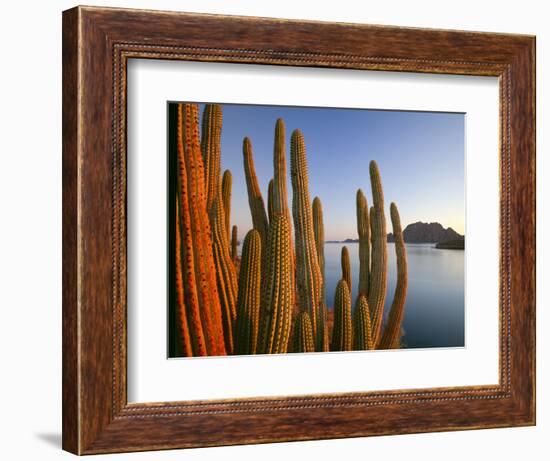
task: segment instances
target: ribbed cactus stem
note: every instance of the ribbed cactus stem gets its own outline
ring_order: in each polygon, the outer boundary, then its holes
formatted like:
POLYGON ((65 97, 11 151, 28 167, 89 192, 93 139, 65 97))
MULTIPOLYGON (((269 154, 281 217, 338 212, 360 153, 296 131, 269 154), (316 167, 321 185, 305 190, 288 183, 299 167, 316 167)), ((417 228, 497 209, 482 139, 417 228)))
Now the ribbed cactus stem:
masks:
POLYGON ((232 228, 231 243, 231 259, 235 262, 237 261, 238 257, 238 228, 235 224, 232 228))
POLYGON ((318 320, 319 336, 321 337, 321 341, 320 346, 318 350, 321 352, 328 352, 330 349, 329 333, 328 314, 328 308, 324 300, 321 300, 319 305, 318 314, 318 320))
POLYGON ((206 193, 204 167, 199 142, 198 106, 194 104, 178 104, 177 109, 177 192, 181 245, 181 263, 183 283, 184 301, 194 355, 226 355, 223 332, 221 308, 216 281, 216 272, 212 248, 211 231, 206 206, 206 193))
POLYGON ((230 223, 231 213, 231 203, 232 181, 232 175, 230 170, 225 170, 222 179, 222 196, 224 212, 225 224, 226 229, 228 233, 227 238, 229 242, 231 237, 229 234, 231 229, 230 223))
POLYGON ((268 239, 266 272, 263 304, 266 308, 263 313, 264 325, 262 329, 263 346, 260 350, 264 353, 283 353, 287 352, 291 327, 292 305, 292 289, 290 265, 290 254, 291 250, 290 239, 290 223, 285 215, 276 215, 270 225, 268 239))
POLYGON ((379 341, 383 316, 384 304, 386 296, 387 278, 387 240, 386 223, 384 209, 384 198, 380 175, 378 167, 375 161, 370 161, 370 176, 373 200, 373 210, 370 215, 372 238, 372 256, 370 278, 369 285, 368 304, 371 311, 373 334, 375 345, 379 341))
POLYGON ((338 283, 336 288, 334 304, 334 323, 332 336, 331 351, 348 351, 352 350, 353 342, 353 331, 351 313, 351 299, 347 283, 342 278, 338 283))
POLYGON ((255 230, 250 230, 244 239, 240 270, 239 275, 237 309, 236 333, 235 338, 235 354, 242 355, 256 354, 257 350, 260 312, 261 256, 261 239, 259 233, 255 230))
POLYGON ((374 344, 372 334, 371 318, 366 297, 362 294, 360 294, 357 299, 354 311, 353 318, 354 344, 354 350, 370 350, 374 349, 374 344))
POLYGON ((359 251, 359 284, 358 293, 368 296, 369 284, 370 260, 370 235, 369 210, 367 200, 362 190, 360 189, 357 191, 356 202, 357 226, 359 242, 358 241, 359 251))
POLYGON ((390 210, 393 232, 395 239, 395 248, 397 260, 397 281, 394 296, 382 337, 378 346, 379 349, 395 349, 401 347, 401 327, 403 319, 407 290, 408 281, 407 268, 407 258, 405 245, 401 226, 399 213, 395 203, 391 203, 390 210))
POLYGON ((213 203, 216 198, 220 184, 221 154, 220 144, 222 124, 222 106, 218 104, 206 104, 203 112, 201 138, 201 149, 204 165, 206 188, 206 197, 207 211, 210 213, 213 203))
POLYGON ((268 218, 269 222, 271 222, 275 213, 274 210, 274 199, 273 195, 274 191, 274 182, 272 178, 269 182, 268 187, 268 218))
POLYGON ((178 321, 179 340, 181 352, 183 356, 193 356, 193 349, 191 339, 191 334, 189 330, 189 323, 187 317, 183 280, 182 265, 180 217, 178 201, 176 198, 176 221, 175 244, 175 275, 176 279, 175 283, 176 295, 176 313, 178 321))
POLYGON ((349 292, 351 296, 352 290, 352 283, 351 268, 349 252, 347 246, 343 246, 341 252, 341 258, 342 278, 348 285, 349 292))
POLYGON ((222 315, 226 352, 231 354, 234 346, 233 339, 233 330, 236 317, 237 281, 235 266, 231 258, 229 250, 229 244, 225 227, 225 218, 223 208, 222 198, 220 189, 217 199, 214 201, 211 212, 210 220, 212 224, 212 242, 219 296, 222 309, 222 315))
POLYGON ((247 136, 243 141, 243 151, 245 178, 247 187, 249 204, 251 212, 253 227, 255 229, 259 232, 263 244, 267 241, 268 221, 263 199, 258 182, 255 170, 251 140, 247 136))
POLYGON ((274 143, 274 174, 273 181, 274 185, 273 194, 273 209, 275 213, 287 215, 290 221, 290 213, 288 205, 287 191, 286 168, 285 130, 284 121, 280 118, 276 121, 274 143))
POLYGON ((311 352, 315 352, 315 345, 314 343, 311 322, 308 312, 302 310, 298 315, 296 320, 294 330, 294 343, 293 352, 300 353, 311 352))
POLYGON ((324 244, 325 239, 324 234, 324 228, 322 204, 319 197, 315 197, 313 201, 312 210, 313 214, 314 230, 315 243, 318 261, 322 279, 321 300, 325 303, 326 291, 325 265, 324 244))
POLYGON ((292 207, 294 222, 295 236, 296 274, 298 305, 302 310, 306 310, 310 314, 317 351, 321 349, 323 339, 317 326, 319 304, 321 293, 322 279, 317 256, 313 226, 312 208, 309 191, 306 153, 303 135, 299 130, 295 130, 291 137, 291 176, 293 191, 293 200, 292 207))

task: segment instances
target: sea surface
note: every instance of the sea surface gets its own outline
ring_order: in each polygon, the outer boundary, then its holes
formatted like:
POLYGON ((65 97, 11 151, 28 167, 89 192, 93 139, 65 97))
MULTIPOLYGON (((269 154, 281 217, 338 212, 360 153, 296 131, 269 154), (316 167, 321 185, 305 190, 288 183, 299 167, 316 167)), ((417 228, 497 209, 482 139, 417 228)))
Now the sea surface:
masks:
MULTIPOLYGON (((402 339, 405 348, 445 347, 464 347, 464 328, 465 320, 464 297, 464 251, 435 249, 434 244, 406 244, 408 260, 408 286, 403 325, 404 335, 402 339)), ((327 304, 332 307, 336 285, 341 276, 340 254, 343 246, 347 246, 350 254, 352 277, 352 304, 357 294, 359 270, 358 243, 325 243, 325 268, 327 304)), ((390 310, 397 277, 395 247, 393 243, 388 243, 388 281, 385 314, 390 310)))

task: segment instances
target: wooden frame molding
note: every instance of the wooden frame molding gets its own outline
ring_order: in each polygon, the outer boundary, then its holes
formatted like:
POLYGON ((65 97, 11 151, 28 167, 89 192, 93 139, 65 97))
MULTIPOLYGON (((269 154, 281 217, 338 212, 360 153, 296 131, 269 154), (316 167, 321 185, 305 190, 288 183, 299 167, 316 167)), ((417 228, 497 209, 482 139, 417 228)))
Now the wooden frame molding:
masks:
POLYGON ((88 7, 79 7, 63 12, 63 449, 78 454, 85 454, 283 441, 529 425, 535 424, 535 38, 527 36, 267 19, 88 7), (495 386, 484 386, 247 399, 129 404, 126 398, 126 145, 126 63, 132 58, 202 61, 497 76, 500 83, 500 231, 500 383, 495 386))

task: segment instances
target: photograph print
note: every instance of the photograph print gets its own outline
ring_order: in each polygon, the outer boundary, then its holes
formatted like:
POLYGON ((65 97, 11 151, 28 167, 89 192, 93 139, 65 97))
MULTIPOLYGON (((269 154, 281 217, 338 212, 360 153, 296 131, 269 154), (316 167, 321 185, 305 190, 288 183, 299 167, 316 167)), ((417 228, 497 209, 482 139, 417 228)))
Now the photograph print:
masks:
POLYGON ((168 102, 168 116, 168 354, 169 358, 241 355, 465 347, 465 284, 464 279, 465 217, 464 169, 465 157, 465 115, 461 113, 183 102, 168 102))

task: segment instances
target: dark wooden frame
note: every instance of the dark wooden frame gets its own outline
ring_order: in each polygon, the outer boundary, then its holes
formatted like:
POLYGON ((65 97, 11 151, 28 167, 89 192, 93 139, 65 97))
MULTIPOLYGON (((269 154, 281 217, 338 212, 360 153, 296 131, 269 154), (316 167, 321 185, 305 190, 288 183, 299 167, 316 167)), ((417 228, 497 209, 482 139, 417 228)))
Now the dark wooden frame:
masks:
POLYGON ((344 24, 86 7, 79 7, 63 12, 63 449, 83 454, 344 437, 529 425, 535 424, 535 37, 528 36, 344 24), (142 58, 264 64, 498 76, 500 83, 501 236, 500 247, 500 380, 499 385, 325 395, 150 404, 128 404, 126 399, 125 282, 125 144, 126 64, 129 58, 142 58))

